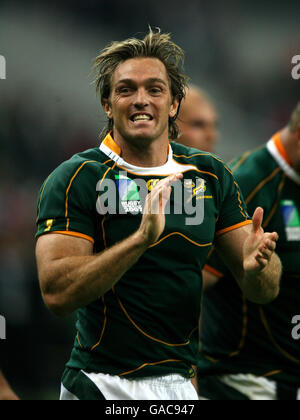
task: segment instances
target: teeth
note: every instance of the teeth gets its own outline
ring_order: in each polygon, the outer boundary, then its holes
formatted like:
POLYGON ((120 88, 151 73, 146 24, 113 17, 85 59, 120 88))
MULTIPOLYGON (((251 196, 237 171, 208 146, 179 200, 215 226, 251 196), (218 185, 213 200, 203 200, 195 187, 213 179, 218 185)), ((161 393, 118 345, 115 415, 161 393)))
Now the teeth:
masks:
POLYGON ((133 121, 148 120, 152 119, 149 117, 151 116, 146 115, 142 114, 144 115, 138 115, 134 116, 133 121))

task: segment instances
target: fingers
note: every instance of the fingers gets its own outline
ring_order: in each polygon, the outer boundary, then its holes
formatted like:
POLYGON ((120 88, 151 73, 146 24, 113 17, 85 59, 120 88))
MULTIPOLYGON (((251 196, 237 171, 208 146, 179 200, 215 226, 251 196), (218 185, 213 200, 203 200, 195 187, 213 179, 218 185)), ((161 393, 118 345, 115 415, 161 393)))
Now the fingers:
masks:
POLYGON ((175 173, 159 181, 154 188, 153 191, 157 188, 157 189, 163 186, 171 186, 174 182, 178 181, 178 180, 183 178, 183 174, 181 173, 175 173))
POLYGON ((265 258, 261 256, 257 255, 255 258, 260 267, 260 270, 262 270, 267 266, 268 262, 269 261, 265 258))
POLYGON ((274 233, 268 233, 264 234, 264 238, 262 242, 259 246, 258 248, 258 252, 256 257, 260 259, 270 260, 270 259, 276 248, 276 243, 279 237, 277 233, 273 232, 274 233))
POLYGON ((153 214, 162 214, 167 203, 170 197, 172 189, 171 185, 182 178, 184 174, 178 173, 169 176, 161 180, 156 184, 151 193, 148 194, 147 199, 148 205, 145 206, 145 212, 153 214))
POLYGON ((255 233, 259 232, 262 228, 262 224, 264 211, 261 207, 257 207, 253 215, 252 220, 252 228, 254 233, 255 233))

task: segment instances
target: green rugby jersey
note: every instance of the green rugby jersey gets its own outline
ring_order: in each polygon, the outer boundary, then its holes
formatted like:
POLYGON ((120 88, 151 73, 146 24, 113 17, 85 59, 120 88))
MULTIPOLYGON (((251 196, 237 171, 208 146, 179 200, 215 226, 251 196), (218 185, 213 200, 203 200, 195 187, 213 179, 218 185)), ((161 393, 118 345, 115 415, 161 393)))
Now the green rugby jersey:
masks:
POLYGON ((93 242, 95 254, 100 252, 134 233, 139 227, 142 218, 139 195, 134 179, 141 179, 146 182, 149 190, 161 179, 173 173, 181 172, 185 176, 181 183, 190 202, 202 201, 204 208, 204 221, 196 226, 186 224, 187 213, 175 214, 174 200, 175 188, 172 192, 170 200, 170 212, 166 216, 166 227, 159 240, 148 249, 138 261, 108 293, 78 311, 77 332, 72 353, 67 366, 91 372, 100 372, 127 377, 144 377, 178 373, 188 377, 193 374, 192 364, 196 364, 198 353, 198 324, 202 286, 201 270, 216 235, 252 222, 247 214, 241 193, 230 171, 217 157, 173 143, 169 146, 169 156, 166 164, 157 168, 141 168, 130 165, 122 159, 120 150, 109 134, 100 147, 77 154, 57 168, 44 182, 39 195, 37 207, 37 237, 52 232, 82 237, 93 242), (100 192, 100 185, 109 179, 116 187, 119 206, 115 213, 100 214, 99 203, 106 191, 100 192), (124 190, 124 179, 127 186, 124 190))
POLYGON ((249 373, 300 386, 300 342, 293 337, 292 332, 297 326, 291 322, 295 316, 300 314, 300 176, 291 167, 278 133, 264 147, 246 154, 232 163, 231 167, 243 193, 250 215, 258 205, 264 208, 263 228, 267 231, 278 231, 279 239, 276 250, 283 264, 283 273, 279 298, 267 305, 258 305, 246 301, 233 277, 214 252, 204 267, 220 277, 219 282, 205 293, 202 316, 201 343, 201 355, 199 363, 199 374, 249 373))

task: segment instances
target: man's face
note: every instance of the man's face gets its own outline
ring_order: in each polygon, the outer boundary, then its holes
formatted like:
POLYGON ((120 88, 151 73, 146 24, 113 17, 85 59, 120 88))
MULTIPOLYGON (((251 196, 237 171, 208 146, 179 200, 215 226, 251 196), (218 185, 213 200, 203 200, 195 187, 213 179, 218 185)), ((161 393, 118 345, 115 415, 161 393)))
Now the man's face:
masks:
POLYGON ((215 152, 215 148, 218 138, 218 119, 214 107, 208 102, 204 100, 200 100, 197 95, 188 97, 182 105, 182 109, 178 119, 176 121, 179 128, 180 134, 178 141, 179 142, 189 147, 193 147, 205 151, 213 153, 215 152))
POLYGON ((119 65, 114 72, 111 83, 111 92, 109 100, 103 104, 105 111, 109 118, 113 118, 114 122, 113 130, 115 139, 120 138, 124 141, 134 142, 145 141, 152 141, 161 138, 168 140, 168 125, 169 117, 173 117, 176 113, 178 105, 178 100, 172 101, 170 89, 170 85, 165 66, 160 60, 153 58, 136 58, 129 59, 119 65))

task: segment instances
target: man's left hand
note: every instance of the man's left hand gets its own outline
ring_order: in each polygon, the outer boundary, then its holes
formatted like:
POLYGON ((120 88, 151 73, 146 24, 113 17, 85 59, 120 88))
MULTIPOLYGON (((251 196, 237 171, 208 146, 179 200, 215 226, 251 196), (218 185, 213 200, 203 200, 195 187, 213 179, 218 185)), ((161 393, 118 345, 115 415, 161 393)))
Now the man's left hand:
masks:
POLYGON ((279 237, 276 232, 269 233, 265 233, 262 227, 263 215, 264 210, 260 207, 257 207, 253 215, 252 222, 252 230, 247 238, 244 243, 243 251, 244 259, 244 269, 245 273, 250 274, 256 275, 265 269, 269 262, 274 252, 276 247, 276 243, 279 237))

